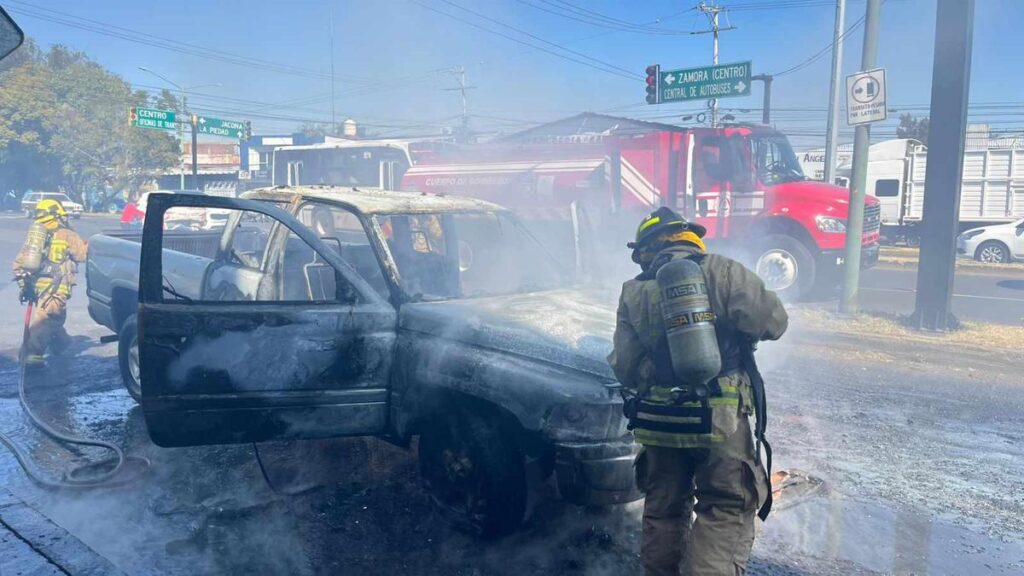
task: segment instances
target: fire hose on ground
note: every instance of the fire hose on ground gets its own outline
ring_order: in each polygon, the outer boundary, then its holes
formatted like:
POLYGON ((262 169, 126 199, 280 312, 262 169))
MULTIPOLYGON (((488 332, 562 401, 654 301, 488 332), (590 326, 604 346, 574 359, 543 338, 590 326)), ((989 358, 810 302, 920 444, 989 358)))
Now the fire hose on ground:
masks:
POLYGON ((20 405, 33 426, 58 443, 68 449, 70 445, 102 448, 113 453, 112 457, 80 465, 66 472, 61 480, 48 479, 33 467, 28 456, 7 434, 0 432, 0 440, 11 452, 20 466, 32 481, 39 485, 53 489, 85 489, 117 486, 131 481, 134 477, 124 475, 125 466, 130 462, 146 467, 151 465, 150 460, 144 457, 126 456, 121 448, 113 443, 102 440, 74 436, 56 429, 41 419, 31 408, 27 401, 25 389, 26 372, 25 349, 29 339, 34 304, 30 299, 26 308, 22 346, 19 355, 19 376, 18 389, 20 405), (91 471, 100 470, 110 468, 105 471, 90 474, 91 471))

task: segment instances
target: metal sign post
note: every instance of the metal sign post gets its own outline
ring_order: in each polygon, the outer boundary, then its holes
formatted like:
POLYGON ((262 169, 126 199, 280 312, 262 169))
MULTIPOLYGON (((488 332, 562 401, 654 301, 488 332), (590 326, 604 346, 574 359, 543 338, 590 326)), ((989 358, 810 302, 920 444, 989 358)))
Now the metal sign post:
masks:
POLYGON ((868 0, 866 9, 864 41, 862 55, 862 67, 865 71, 847 78, 848 121, 855 120, 856 126, 846 232, 842 293, 838 310, 847 313, 856 312, 863 236, 863 221, 868 157, 870 141, 870 122, 878 121, 876 103, 881 102, 884 111, 884 71, 880 83, 875 69, 881 0, 868 0))

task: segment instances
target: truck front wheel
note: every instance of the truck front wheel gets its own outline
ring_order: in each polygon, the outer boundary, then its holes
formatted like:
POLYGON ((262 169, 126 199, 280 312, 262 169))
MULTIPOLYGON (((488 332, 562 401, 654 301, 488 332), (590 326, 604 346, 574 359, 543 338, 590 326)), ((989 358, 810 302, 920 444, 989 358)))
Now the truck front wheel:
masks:
POLYGON ((815 280, 815 267, 814 260, 809 250, 798 240, 790 236, 775 234, 766 236, 762 239, 755 264, 755 271, 764 281, 767 287, 780 295, 786 301, 798 301, 810 292, 815 280))
POLYGON ((440 513, 457 528, 482 537, 498 537, 514 532, 521 524, 525 511, 527 496, 527 487, 524 457, 511 430, 505 430, 495 419, 489 420, 461 411, 456 411, 431 423, 420 435, 419 458, 422 478, 440 513))
POLYGON ((124 322, 118 333, 118 355, 121 375, 124 385, 128 392, 135 401, 141 403, 140 365, 139 360, 139 348, 137 324, 137 316, 133 313, 124 322))

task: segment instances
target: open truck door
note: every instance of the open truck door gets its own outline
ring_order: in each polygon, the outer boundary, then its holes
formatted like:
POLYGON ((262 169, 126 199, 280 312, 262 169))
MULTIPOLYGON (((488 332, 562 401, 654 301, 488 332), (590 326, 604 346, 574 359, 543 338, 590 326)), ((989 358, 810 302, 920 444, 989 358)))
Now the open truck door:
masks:
POLYGON ((282 209, 268 202, 182 194, 174 195, 152 194, 144 227, 140 273, 140 340, 142 405, 151 439, 163 447, 382 433, 386 425, 388 386, 395 335, 396 314, 392 305, 343 259, 340 239, 323 240, 282 209), (221 209, 231 213, 216 255, 202 263, 191 256, 186 264, 193 272, 185 276, 176 270, 181 254, 163 246, 165 212, 181 207, 221 209))

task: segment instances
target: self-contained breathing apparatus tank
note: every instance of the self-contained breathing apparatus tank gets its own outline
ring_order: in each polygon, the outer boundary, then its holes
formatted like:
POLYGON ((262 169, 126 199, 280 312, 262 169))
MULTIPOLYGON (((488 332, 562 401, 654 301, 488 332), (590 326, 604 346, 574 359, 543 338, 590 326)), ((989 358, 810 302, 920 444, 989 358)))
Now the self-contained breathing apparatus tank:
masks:
POLYGON ((704 272, 698 263, 689 259, 675 259, 661 266, 655 276, 662 298, 661 307, 673 373, 681 385, 697 388, 696 394, 707 396, 707 384, 720 373, 722 365, 715 326, 715 314, 711 306, 704 272))
POLYGON ((28 272, 37 272, 40 268, 42 264, 44 255, 47 249, 47 242, 49 238, 49 231, 44 225, 34 222, 29 227, 22 255, 21 268, 28 272))

